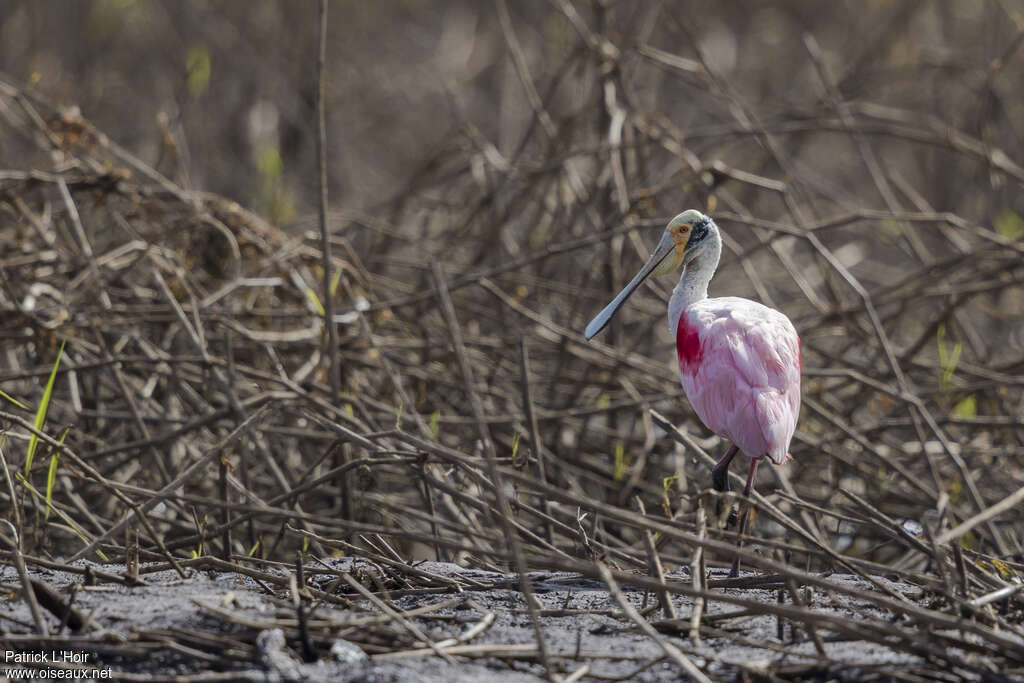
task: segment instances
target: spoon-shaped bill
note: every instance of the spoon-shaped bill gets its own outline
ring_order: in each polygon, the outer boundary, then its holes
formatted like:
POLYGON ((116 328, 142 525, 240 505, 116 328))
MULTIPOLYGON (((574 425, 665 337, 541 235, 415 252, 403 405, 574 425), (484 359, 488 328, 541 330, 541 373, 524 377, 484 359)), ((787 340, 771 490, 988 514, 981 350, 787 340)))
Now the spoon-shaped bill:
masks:
POLYGON ((666 233, 647 261, 634 277, 606 307, 590 321, 585 330, 585 338, 589 340, 601 331, 608 323, 622 305, 633 293, 644 280, 675 250, 674 240, 666 233))

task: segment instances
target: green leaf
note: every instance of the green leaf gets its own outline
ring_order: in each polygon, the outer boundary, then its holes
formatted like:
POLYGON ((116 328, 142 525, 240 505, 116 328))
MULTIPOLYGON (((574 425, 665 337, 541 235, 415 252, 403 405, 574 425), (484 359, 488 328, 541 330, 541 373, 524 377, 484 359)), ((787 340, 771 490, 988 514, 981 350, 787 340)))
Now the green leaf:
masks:
MULTIPOLYGON (((86 532, 68 515, 58 508, 53 508, 55 513, 84 543, 89 544, 93 541, 92 537, 86 532)), ((44 498, 21 473, 17 472, 14 477, 39 501, 44 498)), ((109 558, 100 550, 98 549, 94 552, 105 562, 110 562, 109 558)))
MULTIPOLYGON (((44 391, 44 393, 36 414, 34 425, 36 431, 42 431, 49 405, 55 380, 64 348, 64 341, 62 343, 44 391)), ((29 475, 31 466, 38 443, 38 436, 33 432, 30 438, 26 455, 25 470, 26 479, 29 475)))
POLYGON ((211 72, 211 60, 209 52, 206 46, 201 44, 193 44, 188 49, 186 55, 186 84, 189 92, 194 98, 202 95, 209 87, 211 72))
POLYGON ((277 147, 270 145, 265 145, 259 149, 257 156, 257 166, 262 176, 267 180, 277 180, 283 175, 283 160, 277 147))
POLYGON ((667 494, 678 479, 678 472, 670 476, 664 477, 662 481, 663 491, 667 494))
POLYGON ((939 324, 936 332, 937 338, 937 343, 940 365, 940 367, 945 367, 948 361, 946 347, 944 341, 946 332, 944 324, 939 324))
POLYGON ((29 410, 28 406, 24 404, 8 394, 0 390, 0 397, 6 400, 16 406, 24 410, 29 410))
POLYGON ((44 517, 44 521, 48 520, 52 506, 52 497, 55 480, 59 462, 59 452, 54 452, 51 457, 47 476, 45 496, 46 506, 44 517))
POLYGON ((429 428, 431 435, 434 440, 437 440, 439 433, 439 429, 440 411, 438 408, 431 416, 429 424, 429 428))
POLYGON ((248 552, 247 556, 251 558, 253 557, 260 546, 260 541, 258 540, 253 545, 248 552))
POLYGON ((620 481, 625 477, 629 464, 624 449, 624 444, 620 441, 616 441, 614 455, 614 470, 613 477, 615 481, 620 481))
POLYGON ((515 433, 513 437, 512 450, 512 459, 515 460, 519 448, 520 442, 520 433, 515 433))
POLYGON ((312 303, 317 313, 322 317, 326 314, 322 304, 317 294, 313 288, 307 286, 306 293, 312 303))
POLYGON ((962 353, 963 347, 961 341, 954 344, 952 353, 948 363, 943 369, 944 370, 941 382, 942 388, 948 388, 951 379, 956 369, 959 360, 962 353))
POLYGON ((400 431, 403 416, 404 412, 404 404, 399 404, 396 414, 395 429, 400 431))
POLYGON ((1009 564, 996 558, 992 558, 991 561, 994 567, 1004 579, 1011 580, 1016 577, 1016 573, 1009 564))
POLYGON ((1024 238, 1024 219, 1010 209, 1005 209, 996 216, 994 222, 994 226, 998 234, 1010 240, 1019 240, 1024 238))
POLYGON ((977 404, 975 396, 971 395, 958 402, 952 409, 952 414, 955 416, 968 419, 976 417, 977 413, 977 404))
POLYGON ((944 391, 948 391, 951 379, 955 371, 962 353, 963 347, 962 342, 956 342, 953 347, 952 353, 949 352, 945 343, 946 329, 944 324, 940 324, 937 329, 937 341, 940 366, 942 373, 940 377, 940 388, 944 391))
MULTIPOLYGON (((45 493, 46 509, 44 515, 44 520, 48 520, 52 506, 52 495, 59 462, 60 451, 56 450, 51 456, 47 477, 46 489, 45 493)), ((62 446, 71 427, 67 426, 59 439, 62 446)))
MULTIPOLYGON (((964 500, 964 485, 960 479, 955 479, 949 483, 947 494, 948 492, 951 502, 958 504, 964 500)), ((972 532, 968 532, 969 535, 972 532)))
POLYGON ((903 232, 903 229, 900 223, 891 219, 883 219, 880 223, 883 232, 889 242, 893 241, 901 236, 903 232))
POLYGON ((332 297, 336 294, 337 288, 340 282, 341 276, 343 272, 341 266, 337 267, 331 280, 329 290, 332 297))

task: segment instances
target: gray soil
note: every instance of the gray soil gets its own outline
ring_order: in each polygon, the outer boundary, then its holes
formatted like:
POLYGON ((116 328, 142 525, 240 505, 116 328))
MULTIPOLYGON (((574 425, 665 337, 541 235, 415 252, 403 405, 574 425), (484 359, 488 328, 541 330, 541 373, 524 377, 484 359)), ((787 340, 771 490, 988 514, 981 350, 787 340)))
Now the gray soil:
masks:
MULTIPOLYGON (((489 652, 486 646, 447 661, 434 654, 403 654, 403 649, 369 655, 341 639, 332 658, 321 644, 321 660, 307 665, 300 661, 297 643, 274 632, 274 623, 296 618, 286 591, 268 592, 250 578, 204 570, 190 570, 187 580, 168 570, 145 574, 146 586, 132 587, 110 583, 78 587, 73 604, 96 622, 98 629, 68 639, 67 648, 91 653, 89 663, 111 668, 128 679, 157 680, 176 675, 222 680, 508 681, 542 680, 544 673, 533 652, 489 652), (174 632, 249 642, 250 660, 205 655, 205 659, 174 645, 174 632), (159 633, 165 634, 166 647, 151 645, 159 633), (148 645, 133 655, 127 646, 134 642, 148 645)), ((856 680, 871 672, 912 670, 922 662, 913 656, 864 641, 832 641, 824 634, 828 660, 820 660, 808 635, 783 622, 784 640, 778 640, 780 622, 772 615, 717 617, 740 610, 734 605, 712 602, 705 609, 705 624, 713 627, 696 647, 686 635, 693 601, 676 595, 674 602, 684 630, 673 633, 662 624, 662 635, 715 679, 758 678, 771 673, 803 679, 856 680)), ((564 675, 589 664, 588 680, 669 681, 686 677, 655 641, 635 628, 601 582, 564 573, 533 573, 534 588, 545 610, 560 611, 543 617, 543 634, 557 670, 564 675)), ((418 591, 392 596, 391 605, 402 612, 459 599, 456 604, 409 620, 434 641, 455 638, 494 615, 490 625, 466 641, 467 645, 488 646, 534 645, 534 632, 515 576, 439 563, 424 563, 418 567, 438 575, 481 583, 486 588, 439 593, 418 591)), ((19 595, 11 592, 0 599, 0 627, 5 651, 32 650, 30 611, 19 595)), ((361 597, 348 606, 317 603, 310 618, 339 624, 381 613, 361 597)), ((811 595, 815 608, 846 616, 870 614, 883 618, 892 616, 840 595, 811 595)), ((34 569, 30 573, 66 596, 82 576, 65 572, 34 569)), ((728 589, 724 592, 775 604, 778 595, 775 589, 728 589)), ((654 604, 654 596, 623 585, 626 596, 639 609, 654 604)), ((856 576, 832 575, 829 580, 868 591, 868 584, 856 576)), ((918 587, 880 580, 912 600, 921 596, 918 587)), ((13 566, 0 568, 0 581, 10 587, 19 581, 13 566)), ((351 559, 328 560, 335 570, 358 572, 351 559)), ((309 585, 326 589, 330 574, 313 574, 309 585)), ((647 615, 652 624, 661 620, 660 609, 647 615)), ((58 623, 47 614, 53 632, 58 623)))

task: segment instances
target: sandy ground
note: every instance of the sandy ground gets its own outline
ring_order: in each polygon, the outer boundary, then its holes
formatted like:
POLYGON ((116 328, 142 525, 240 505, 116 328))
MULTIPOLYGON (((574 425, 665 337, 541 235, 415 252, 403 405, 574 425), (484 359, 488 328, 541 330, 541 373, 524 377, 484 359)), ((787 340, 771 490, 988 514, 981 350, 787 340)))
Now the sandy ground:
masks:
MULTIPOLYGON (((540 681, 544 670, 531 657, 493 656, 486 652, 454 657, 450 663, 435 655, 401 656, 383 653, 368 657, 351 645, 344 649, 341 660, 328 658, 306 665, 267 628, 256 635, 255 661, 205 661, 173 647, 146 646, 144 656, 118 655, 118 640, 152 642, 154 632, 181 630, 218 636, 237 634, 244 629, 200 605, 221 609, 238 621, 252 620, 251 632, 276 618, 294 618, 283 593, 271 596, 250 578, 204 570, 192 570, 187 580, 168 570, 142 576, 151 585, 135 587, 107 583, 78 589, 74 603, 103 629, 84 638, 68 636, 67 650, 89 653, 87 664, 145 678, 221 671, 219 680, 277 680, 458 681, 540 681)), ((664 657, 658 644, 621 617, 619 608, 601 582, 569 574, 534 573, 534 587, 545 610, 561 610, 542 619, 545 639, 559 669, 568 673, 588 663, 590 675, 645 681, 676 681, 682 676, 677 664, 664 657)), ((665 636, 716 679, 733 679, 745 672, 755 678, 770 672, 797 674, 801 677, 854 680, 876 667, 914 667, 915 659, 873 644, 861 642, 826 642, 830 665, 816 668, 813 643, 802 632, 791 642, 792 627, 786 629, 783 643, 778 640, 778 620, 771 616, 739 616, 723 619, 714 616, 738 611, 735 605, 712 603, 706 607, 707 620, 719 632, 696 648, 686 637, 665 636)), ((515 576, 427 562, 419 567, 437 574, 480 582, 488 588, 463 592, 423 593, 395 596, 391 604, 403 612, 462 597, 458 604, 411 620, 435 641, 456 637, 483 622, 489 626, 467 641, 467 645, 528 645, 534 642, 533 630, 515 576)), ((4 654, 10 666, 11 652, 34 650, 24 635, 32 615, 17 594, 7 594, 0 602, 4 654)), ((352 610, 321 603, 313 618, 339 621, 375 610, 362 600, 352 610)), ((34 569, 32 574, 64 594, 83 577, 65 572, 34 569)), ((759 601, 776 602, 775 589, 728 589, 759 601)), ((820 596, 821 609, 843 611, 843 598, 820 596)), ((688 598, 674 598, 680 618, 687 619, 693 606, 688 598)), ((633 604, 642 609, 646 597, 642 591, 622 586, 633 604)), ((0 576, 7 586, 18 581, 14 567, 4 567, 0 576)), ((857 587, 863 582, 858 577, 834 575, 830 579, 857 587)), ((351 559, 329 561, 338 570, 353 570, 351 559)), ((918 591, 914 586, 890 583, 910 598, 918 591)), ((327 584, 329 575, 313 575, 309 585, 327 584)), ((46 662, 29 668, 47 669, 46 662)), ((660 612, 649 616, 656 623, 660 612)))

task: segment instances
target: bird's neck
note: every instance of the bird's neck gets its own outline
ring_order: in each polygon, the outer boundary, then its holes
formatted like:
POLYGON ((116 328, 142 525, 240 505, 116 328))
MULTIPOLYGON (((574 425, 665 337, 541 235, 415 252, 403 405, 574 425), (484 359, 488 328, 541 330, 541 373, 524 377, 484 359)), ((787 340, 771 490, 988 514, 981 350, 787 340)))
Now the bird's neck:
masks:
POLYGON ((687 308, 693 304, 708 298, 708 288, 710 281, 718 266, 721 250, 721 241, 715 233, 709 246, 684 268, 679 282, 674 289, 668 305, 668 321, 671 333, 675 337, 680 317, 687 308))

